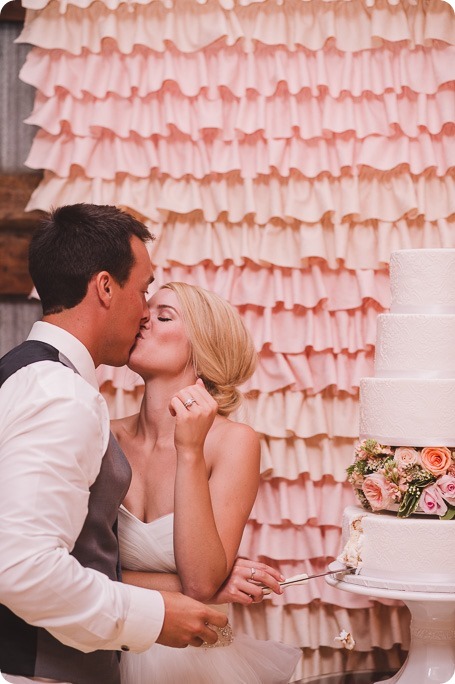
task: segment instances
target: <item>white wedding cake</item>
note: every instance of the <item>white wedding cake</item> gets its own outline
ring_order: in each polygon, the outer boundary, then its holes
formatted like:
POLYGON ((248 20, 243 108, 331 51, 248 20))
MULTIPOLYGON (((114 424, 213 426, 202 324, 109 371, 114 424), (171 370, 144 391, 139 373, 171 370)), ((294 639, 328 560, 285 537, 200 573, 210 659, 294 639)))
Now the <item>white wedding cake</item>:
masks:
POLYGON ((420 446, 441 445, 455 447, 455 249, 417 249, 392 252, 390 266, 391 307, 389 313, 379 315, 377 321, 377 336, 375 354, 375 377, 360 379, 360 439, 373 438, 382 444, 400 446, 407 445, 420 446))
MULTIPOLYGON (((348 479, 354 487, 362 506, 350 506, 343 512, 342 533, 343 550, 337 561, 356 569, 358 577, 381 579, 408 586, 415 584, 425 589, 436 584, 444 591, 455 589, 455 421, 455 249, 416 249, 393 252, 390 263, 391 311, 378 316, 374 377, 360 379, 360 442, 356 449, 355 463, 348 469, 348 479)), ((354 577, 346 577, 346 581, 359 581, 354 577)))

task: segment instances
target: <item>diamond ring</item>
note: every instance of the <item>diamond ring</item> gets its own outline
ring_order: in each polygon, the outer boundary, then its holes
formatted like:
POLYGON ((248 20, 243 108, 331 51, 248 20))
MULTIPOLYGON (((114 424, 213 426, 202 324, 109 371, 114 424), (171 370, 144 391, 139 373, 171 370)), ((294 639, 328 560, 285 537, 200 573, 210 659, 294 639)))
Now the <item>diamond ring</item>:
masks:
POLYGON ((196 401, 194 398, 190 397, 183 403, 184 407, 188 409, 193 403, 196 403, 196 401))

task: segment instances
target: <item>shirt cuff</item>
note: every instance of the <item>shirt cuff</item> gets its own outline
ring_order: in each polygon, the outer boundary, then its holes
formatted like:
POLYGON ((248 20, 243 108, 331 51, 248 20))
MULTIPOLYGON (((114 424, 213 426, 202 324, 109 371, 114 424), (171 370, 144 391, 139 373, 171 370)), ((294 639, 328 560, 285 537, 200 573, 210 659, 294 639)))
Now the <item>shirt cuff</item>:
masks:
POLYGON ((141 588, 133 585, 129 585, 130 603, 127 617, 124 623, 122 631, 120 649, 124 651, 141 652, 149 648, 156 640, 161 632, 164 620, 165 610, 164 600, 162 596, 158 591, 141 588))

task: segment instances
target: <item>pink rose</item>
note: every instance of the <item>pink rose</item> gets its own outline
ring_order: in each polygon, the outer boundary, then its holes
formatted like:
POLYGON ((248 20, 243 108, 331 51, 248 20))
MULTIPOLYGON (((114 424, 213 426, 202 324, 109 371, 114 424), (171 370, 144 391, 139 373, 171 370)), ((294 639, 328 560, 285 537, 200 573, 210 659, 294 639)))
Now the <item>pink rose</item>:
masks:
POLYGON ((375 473, 365 477, 362 488, 362 490, 370 505, 373 511, 375 511, 387 508, 393 503, 393 498, 389 483, 385 477, 379 473, 375 473))
POLYGON ((415 449, 408 447, 400 447, 395 450, 394 459, 399 467, 403 468, 409 466, 420 463, 420 458, 419 453, 415 449))
POLYGON ((449 449, 445 447, 428 447, 421 450, 421 463, 423 468, 432 474, 436 476, 445 474, 452 462, 451 453, 449 449))
POLYGON ((455 478, 452 474, 448 474, 441 477, 437 480, 436 485, 440 490, 443 498, 446 502, 452 505, 455 505, 455 478))
POLYGON ((426 513, 442 516, 447 512, 447 506, 442 497, 440 490, 436 484, 431 484, 422 491, 419 502, 420 508, 426 513))

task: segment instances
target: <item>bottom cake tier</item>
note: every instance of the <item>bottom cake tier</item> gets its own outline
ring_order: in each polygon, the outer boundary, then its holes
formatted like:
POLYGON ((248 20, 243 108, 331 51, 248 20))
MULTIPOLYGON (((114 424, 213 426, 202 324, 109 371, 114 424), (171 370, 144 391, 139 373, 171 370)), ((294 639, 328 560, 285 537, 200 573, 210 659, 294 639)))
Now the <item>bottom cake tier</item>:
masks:
MULTIPOLYGON (((446 591, 451 587, 455 591, 455 555, 453 551, 455 543, 455 520, 443 520, 425 515, 399 519, 393 512, 385 511, 371 513, 358 506, 349 506, 344 510, 342 524, 342 551, 337 560, 346 566, 355 568, 360 578, 371 578, 409 584, 420 584, 437 592, 437 586, 446 591)), ((352 576, 351 581, 356 581, 352 576)))

